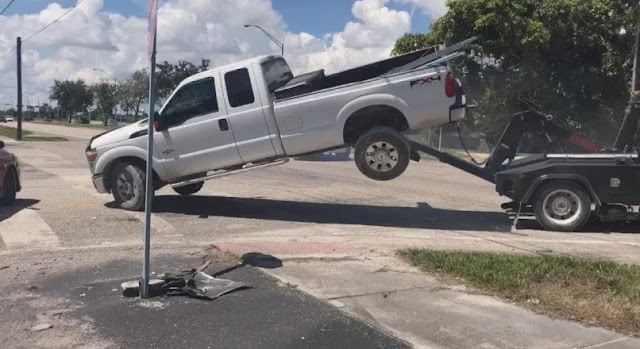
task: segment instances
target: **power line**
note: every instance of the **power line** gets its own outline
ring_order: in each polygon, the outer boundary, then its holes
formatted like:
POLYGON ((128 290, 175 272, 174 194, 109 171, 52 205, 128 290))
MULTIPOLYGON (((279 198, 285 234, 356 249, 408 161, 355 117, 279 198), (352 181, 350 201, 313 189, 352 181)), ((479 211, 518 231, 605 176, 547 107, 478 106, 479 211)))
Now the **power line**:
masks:
POLYGON ((85 0, 79 0, 77 3, 59 17, 57 18, 53 21, 25 39, 22 41, 25 42, 42 32, 63 18, 69 13, 73 10, 85 0))
POLYGON ((4 10, 0 11, 0 15, 4 14, 8 8, 12 5, 15 0, 11 0, 3 9, 4 10))
MULTIPOLYGON (((79 5, 84 2, 84 0, 80 0, 68 10, 60 16, 36 32, 26 38, 22 40, 23 43, 31 39, 56 23, 63 18, 73 10, 79 5)), ((11 54, 18 47, 14 46, 13 48, 0 58, 0 60, 5 58, 11 54)), ((14 0, 11 2, 16 1, 14 0)))

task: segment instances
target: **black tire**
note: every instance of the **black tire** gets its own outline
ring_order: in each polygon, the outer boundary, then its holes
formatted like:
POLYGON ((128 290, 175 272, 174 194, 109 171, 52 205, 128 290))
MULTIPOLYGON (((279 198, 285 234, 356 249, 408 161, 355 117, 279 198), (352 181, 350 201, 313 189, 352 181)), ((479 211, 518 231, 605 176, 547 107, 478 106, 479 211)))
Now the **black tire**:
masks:
POLYGON ((410 157, 410 150, 407 142, 403 136, 397 130, 387 127, 377 127, 364 134, 356 143, 354 157, 358 169, 366 176, 371 179, 378 181, 389 181, 398 177, 404 173, 409 165, 410 157))
POLYGON ((552 231, 571 232, 580 230, 584 226, 591 216, 591 201, 589 195, 581 186, 576 183, 568 181, 556 181, 544 185, 539 191, 534 205, 536 218, 538 222, 545 230, 552 231))
POLYGON ((117 206, 123 209, 131 211, 140 211, 144 208, 145 202, 145 196, 146 176, 144 171, 136 165, 128 163, 120 163, 115 166, 111 172, 111 190, 117 206))
POLYGON ((0 200, 0 205, 13 205, 15 201, 17 194, 17 190, 18 186, 16 173, 14 169, 10 168, 5 175, 3 186, 3 196, 0 200))
POLYGON ((183 196, 188 196, 194 194, 198 192, 203 188, 204 184, 204 182, 199 182, 201 183, 196 183, 185 186, 174 188, 173 188, 175 192, 183 196))

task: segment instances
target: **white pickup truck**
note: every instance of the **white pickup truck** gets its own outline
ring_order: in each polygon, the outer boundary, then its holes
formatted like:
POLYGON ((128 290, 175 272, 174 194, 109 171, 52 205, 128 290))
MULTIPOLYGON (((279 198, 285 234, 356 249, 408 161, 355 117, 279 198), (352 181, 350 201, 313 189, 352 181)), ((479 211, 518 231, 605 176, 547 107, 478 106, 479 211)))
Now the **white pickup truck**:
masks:
MULTIPOLYGON (((406 169, 411 157, 409 146, 401 132, 437 126, 461 119, 465 116, 466 100, 459 81, 455 79, 448 63, 458 53, 432 52, 424 50, 327 76, 321 71, 294 77, 285 60, 278 56, 264 56, 202 72, 184 80, 170 96, 156 117, 154 137, 154 190, 169 184, 181 195, 189 195, 201 190, 204 181, 219 176, 286 162, 287 158, 355 145, 355 161, 361 172, 374 180, 391 180, 401 175, 406 169)), ((127 210, 140 210, 144 205, 147 120, 108 132, 93 138, 87 147, 86 152, 96 189, 102 193, 112 192, 117 205, 127 210)))

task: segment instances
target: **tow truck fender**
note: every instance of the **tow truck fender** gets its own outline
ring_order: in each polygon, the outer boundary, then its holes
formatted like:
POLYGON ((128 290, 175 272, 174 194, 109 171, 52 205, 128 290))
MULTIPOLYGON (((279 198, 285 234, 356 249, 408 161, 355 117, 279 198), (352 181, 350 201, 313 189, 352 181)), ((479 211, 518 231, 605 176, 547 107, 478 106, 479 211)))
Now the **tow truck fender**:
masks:
POLYGON ((581 185, 587 192, 591 198, 595 202, 598 207, 603 205, 601 201, 588 180, 582 176, 577 174, 547 174, 539 177, 533 182, 521 200, 522 203, 527 203, 533 196, 537 191, 540 186, 547 182, 552 181, 558 180, 571 181, 575 182, 581 185))

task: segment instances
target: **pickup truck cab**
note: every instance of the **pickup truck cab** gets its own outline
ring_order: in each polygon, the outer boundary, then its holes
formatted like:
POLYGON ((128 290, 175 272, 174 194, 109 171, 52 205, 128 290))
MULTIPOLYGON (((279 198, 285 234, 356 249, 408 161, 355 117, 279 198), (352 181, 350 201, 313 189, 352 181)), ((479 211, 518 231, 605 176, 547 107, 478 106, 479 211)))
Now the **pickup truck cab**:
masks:
MULTIPOLYGON (((181 82, 160 110, 155 121, 153 165, 155 189, 170 183, 179 194, 188 195, 200 190, 204 181, 219 175, 280 162, 291 157, 316 153, 355 145, 355 158, 358 168, 367 176, 376 180, 392 180, 406 171, 411 156, 408 143, 400 132, 438 126, 464 118, 466 102, 460 84, 454 77, 447 60, 440 55, 430 61, 424 59, 428 52, 420 51, 331 75, 325 75, 323 70, 294 77, 285 59, 279 56, 263 56, 213 69, 194 75, 181 82)), ((97 136, 91 140, 86 150, 95 187, 101 193, 112 192, 117 204, 126 209, 137 210, 144 206, 144 176, 147 136, 147 120, 97 136)))

